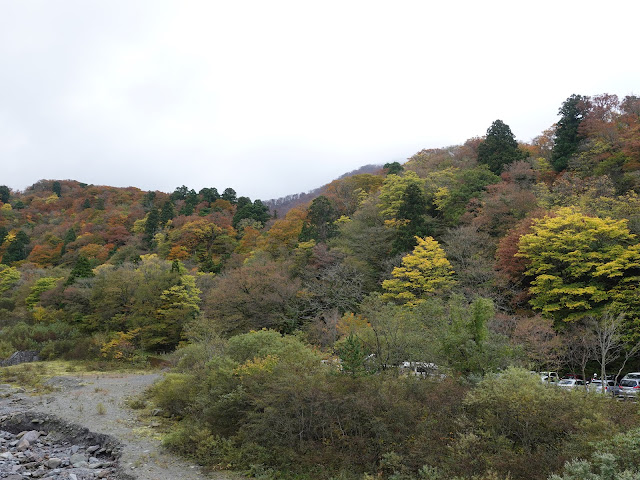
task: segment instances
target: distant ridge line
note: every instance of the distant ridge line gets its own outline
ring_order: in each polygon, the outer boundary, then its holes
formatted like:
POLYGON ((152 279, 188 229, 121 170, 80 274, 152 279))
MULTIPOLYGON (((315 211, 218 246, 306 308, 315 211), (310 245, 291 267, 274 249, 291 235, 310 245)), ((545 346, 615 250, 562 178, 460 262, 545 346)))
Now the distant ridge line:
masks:
MULTIPOLYGON (((262 202, 273 212, 277 212, 279 217, 283 217, 288 211, 297 206, 305 204, 320 196, 332 182, 330 182, 322 186, 309 191, 292 194, 274 199, 267 200, 262 202)), ((363 174, 374 174, 379 172, 384 167, 381 165, 367 164, 357 169, 343 174, 332 181, 339 180, 352 176, 363 174)))

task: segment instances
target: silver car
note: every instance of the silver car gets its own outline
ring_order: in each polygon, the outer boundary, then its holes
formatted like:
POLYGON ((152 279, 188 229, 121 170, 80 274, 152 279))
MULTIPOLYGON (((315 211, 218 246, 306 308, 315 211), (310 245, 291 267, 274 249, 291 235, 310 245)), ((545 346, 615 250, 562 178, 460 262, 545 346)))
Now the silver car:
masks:
POLYGON ((598 393, 604 393, 611 394, 616 383, 612 380, 607 380, 605 386, 605 391, 603 392, 602 387, 603 383, 602 380, 598 379, 597 380, 593 380, 589 383, 588 388, 588 392, 598 393))
POLYGON ((636 398, 640 390, 640 379, 635 379, 625 378, 620 381, 618 392, 617 396, 624 397, 629 397, 636 398))

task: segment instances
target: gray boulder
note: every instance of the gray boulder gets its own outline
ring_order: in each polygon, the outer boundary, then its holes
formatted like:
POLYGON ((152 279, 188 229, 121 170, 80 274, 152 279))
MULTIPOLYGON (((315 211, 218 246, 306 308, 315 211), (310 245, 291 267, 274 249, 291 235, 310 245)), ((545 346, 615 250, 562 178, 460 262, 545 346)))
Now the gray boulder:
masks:
POLYGON ((7 359, 0 362, 0 366, 9 366, 32 362, 41 360, 39 359, 38 352, 34 351, 17 351, 7 359))

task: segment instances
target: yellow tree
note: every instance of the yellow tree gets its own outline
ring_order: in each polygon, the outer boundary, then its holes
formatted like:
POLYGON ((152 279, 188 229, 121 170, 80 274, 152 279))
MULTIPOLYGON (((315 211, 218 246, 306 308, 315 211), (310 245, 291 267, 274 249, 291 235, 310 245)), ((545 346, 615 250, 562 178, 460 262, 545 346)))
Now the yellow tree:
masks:
POLYGON ((635 315, 638 283, 640 279, 640 246, 635 235, 630 233, 626 220, 617 220, 587 216, 576 208, 560 208, 554 216, 534 220, 531 233, 520 237, 518 256, 524 257, 529 263, 526 275, 532 279, 530 290, 533 296, 530 304, 546 316, 558 321, 573 321, 588 315, 598 315, 610 307, 635 315))
POLYGON ((416 237, 417 244, 411 253, 403 258, 401 267, 396 267, 392 272, 393 279, 385 280, 382 285, 384 290, 383 299, 394 301, 412 306, 420 303, 428 296, 450 290, 455 283, 453 276, 454 272, 450 263, 446 258, 445 253, 436 240, 431 237, 422 238, 416 237))
POLYGON ((12 288, 17 284, 21 277, 21 274, 16 267, 9 267, 0 263, 0 294, 4 293, 12 288))
POLYGON ((415 185, 419 187, 421 191, 424 189, 425 181, 419 177, 415 172, 409 171, 402 176, 394 175, 388 175, 385 179, 383 184, 380 190, 379 201, 378 205, 381 213, 386 219, 394 219, 398 217, 398 212, 402 205, 404 193, 410 185, 415 185))

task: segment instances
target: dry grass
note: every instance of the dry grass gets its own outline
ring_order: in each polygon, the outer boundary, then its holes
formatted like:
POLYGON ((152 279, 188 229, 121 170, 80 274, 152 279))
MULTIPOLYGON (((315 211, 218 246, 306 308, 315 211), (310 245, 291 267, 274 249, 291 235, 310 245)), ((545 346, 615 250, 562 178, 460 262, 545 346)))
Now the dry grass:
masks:
POLYGON ((49 378, 54 377, 73 376, 87 379, 104 375, 115 375, 127 373, 148 373, 148 370, 140 368, 133 368, 129 365, 102 362, 98 365, 94 362, 76 362, 57 360, 53 361, 46 361, 26 363, 0 368, 0 382, 15 385, 29 390, 37 394, 48 393, 53 388, 43 383, 49 378))
POLYGON ((44 362, 35 362, 31 363, 27 363, 14 366, 4 367, 0 369, 0 381, 28 389, 32 390, 41 391, 46 390, 46 386, 42 384, 43 379, 47 378, 48 370, 44 362))

